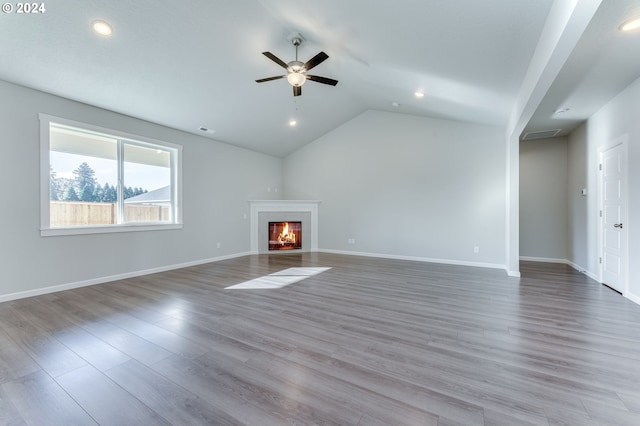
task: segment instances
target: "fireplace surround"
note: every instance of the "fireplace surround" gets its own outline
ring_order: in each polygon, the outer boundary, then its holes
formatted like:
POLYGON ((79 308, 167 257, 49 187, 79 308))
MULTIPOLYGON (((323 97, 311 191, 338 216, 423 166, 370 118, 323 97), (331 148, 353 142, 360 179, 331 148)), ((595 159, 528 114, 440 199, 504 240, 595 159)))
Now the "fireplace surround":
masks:
POLYGON ((301 222, 301 235, 302 247, 294 252, 312 252, 318 250, 318 210, 319 200, 249 200, 251 221, 250 238, 250 245, 251 253, 256 254, 267 253, 271 254, 292 253, 288 250, 278 251, 269 250, 269 222, 301 222))

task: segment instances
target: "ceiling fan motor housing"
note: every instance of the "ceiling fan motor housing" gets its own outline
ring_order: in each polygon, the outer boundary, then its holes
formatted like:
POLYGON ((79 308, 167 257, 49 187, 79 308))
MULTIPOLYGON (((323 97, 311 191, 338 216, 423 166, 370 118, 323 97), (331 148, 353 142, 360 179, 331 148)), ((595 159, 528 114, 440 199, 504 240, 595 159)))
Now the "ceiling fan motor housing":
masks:
POLYGON ((304 63, 296 60, 297 61, 292 61, 287 64, 288 66, 288 70, 291 72, 303 72, 307 71, 304 68, 304 63))

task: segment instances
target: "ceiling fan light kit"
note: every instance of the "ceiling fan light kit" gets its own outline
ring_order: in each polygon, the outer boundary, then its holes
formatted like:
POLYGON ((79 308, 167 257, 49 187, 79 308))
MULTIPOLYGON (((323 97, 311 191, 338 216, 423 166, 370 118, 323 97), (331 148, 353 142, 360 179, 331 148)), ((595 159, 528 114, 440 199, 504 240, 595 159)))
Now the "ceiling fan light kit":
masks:
POLYGON ((287 77, 286 78, 293 88, 293 92, 294 96, 300 96, 302 92, 300 87, 308 80, 314 81, 320 83, 335 86, 339 82, 333 79, 317 76, 307 74, 308 71, 326 60, 329 56, 322 51, 305 63, 298 60, 298 48, 304 40, 300 34, 294 33, 288 38, 294 46, 296 51, 295 60, 286 63, 274 55, 270 52, 263 52, 264 55, 288 71, 286 75, 263 78, 255 81, 261 83, 287 77))

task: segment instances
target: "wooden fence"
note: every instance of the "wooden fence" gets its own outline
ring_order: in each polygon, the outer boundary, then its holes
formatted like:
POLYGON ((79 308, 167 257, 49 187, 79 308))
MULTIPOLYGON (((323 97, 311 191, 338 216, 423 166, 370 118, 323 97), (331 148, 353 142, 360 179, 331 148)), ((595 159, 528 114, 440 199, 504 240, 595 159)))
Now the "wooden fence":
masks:
MULTIPOLYGON (((50 201, 50 223, 52 227, 84 226, 97 225, 106 225, 118 223, 117 217, 118 211, 115 203, 82 202, 60 201, 50 201)), ((170 218, 170 210, 169 206, 146 205, 136 204, 125 204, 124 209, 125 222, 167 222, 170 218)))

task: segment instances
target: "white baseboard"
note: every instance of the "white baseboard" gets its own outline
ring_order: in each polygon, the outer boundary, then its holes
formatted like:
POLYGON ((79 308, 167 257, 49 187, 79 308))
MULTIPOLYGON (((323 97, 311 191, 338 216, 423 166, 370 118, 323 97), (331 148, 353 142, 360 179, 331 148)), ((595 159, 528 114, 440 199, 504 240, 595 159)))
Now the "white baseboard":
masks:
POLYGON ((318 252, 325 253, 348 255, 390 259, 422 262, 444 264, 463 266, 480 267, 484 268, 501 269, 506 270, 506 265, 498 264, 479 262, 462 261, 447 259, 426 258, 422 257, 409 256, 386 254, 349 251, 324 249, 319 249, 318 252))
POLYGON ((624 296, 633 302, 640 305, 640 296, 638 296, 632 293, 628 292, 624 296))
POLYGON ((595 281, 599 281, 599 280, 598 276, 594 273, 589 271, 585 268, 572 262, 567 260, 567 264, 579 272, 583 273, 584 274, 595 281))
POLYGON ((234 258, 241 257, 248 255, 248 253, 235 254, 177 264, 142 270, 125 273, 64 284, 57 285, 14 293, 0 295, 0 303, 3 302, 41 295, 93 285, 146 275, 194 266, 202 264, 211 263, 234 258))
MULTIPOLYGON (((0 303, 15 300, 83 287, 162 272, 226 260, 259 253, 246 252, 171 265, 92 279, 13 293, 0 295, 0 303)), ((499 269, 503 269, 510 277, 520 277, 520 271, 510 271, 503 265, 490 263, 462 261, 446 259, 439 259, 397 255, 324 249, 312 250, 316 252, 358 256, 404 260, 421 262, 499 269)), ((567 264, 592 279, 598 281, 597 276, 574 263, 567 260, 559 259, 528 257, 520 257, 521 260, 543 262, 567 264)), ((640 297, 628 292, 624 297, 640 305, 640 297)))
POLYGON ((520 260, 527 261, 539 262, 552 263, 568 264, 568 261, 565 259, 552 258, 532 257, 524 256, 520 256, 520 260))
MULTIPOLYGON (((597 282, 601 282, 600 281, 599 277, 594 273, 587 270, 581 266, 572 262, 568 260, 556 259, 541 258, 527 257, 522 257, 519 259, 523 260, 543 262, 558 263, 562 263, 566 264, 570 266, 577 271, 584 274, 588 277, 597 282)), ((640 305, 640 296, 628 292, 623 296, 635 303, 640 305)))
POLYGON ((595 281, 600 281, 597 275, 589 271, 585 268, 573 262, 566 259, 554 258, 537 257, 525 256, 520 256, 520 260, 525 261, 537 262, 548 263, 565 264, 571 267, 577 271, 584 274, 595 281))
POLYGON ((537 262, 554 263, 565 264, 571 267, 577 271, 584 274, 595 281, 599 281, 597 275, 587 270, 581 266, 570 261, 565 259, 550 258, 530 257, 521 256, 520 260, 537 262))

